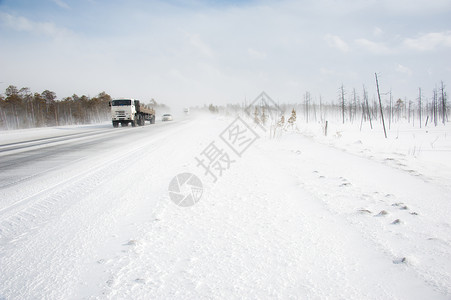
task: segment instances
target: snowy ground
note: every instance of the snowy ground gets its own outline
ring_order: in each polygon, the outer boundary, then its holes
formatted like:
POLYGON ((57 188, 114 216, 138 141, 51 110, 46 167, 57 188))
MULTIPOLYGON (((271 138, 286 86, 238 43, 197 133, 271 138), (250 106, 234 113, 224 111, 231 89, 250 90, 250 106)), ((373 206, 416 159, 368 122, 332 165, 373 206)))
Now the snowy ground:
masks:
POLYGON ((273 140, 258 128, 252 127, 260 136, 240 157, 230 152, 231 166, 214 182, 195 161, 212 141, 226 150, 219 136, 235 119, 209 115, 201 117, 189 117, 145 127, 113 129, 110 124, 16 131, 0 133, 0 299, 26 299, 39 298, 62 299, 239 299, 243 298, 348 299, 451 299, 451 293, 451 157, 451 127, 413 129, 404 124, 390 131, 386 141, 380 128, 360 132, 357 125, 344 127, 330 123, 328 137, 323 137, 320 124, 298 124, 298 130, 285 131, 273 140), (201 201, 187 208, 176 206, 169 198, 168 184, 175 175, 191 171, 203 181, 204 189, 201 201))

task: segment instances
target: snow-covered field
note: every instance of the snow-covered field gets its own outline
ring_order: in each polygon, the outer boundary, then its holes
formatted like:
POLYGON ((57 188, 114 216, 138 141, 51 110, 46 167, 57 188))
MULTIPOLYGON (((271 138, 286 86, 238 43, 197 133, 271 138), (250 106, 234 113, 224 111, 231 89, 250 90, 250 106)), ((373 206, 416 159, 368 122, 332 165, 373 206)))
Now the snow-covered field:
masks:
POLYGON ((451 127, 443 126, 414 129, 408 124, 393 125, 385 140, 379 123, 371 131, 365 123, 361 133, 358 125, 329 124, 328 137, 324 136, 320 124, 298 124, 298 130, 281 131, 275 139, 245 120, 260 137, 239 156, 228 149, 220 135, 236 120, 231 116, 206 115, 188 117, 144 127, 114 129, 108 124, 0 132, 0 299, 93 299, 263 299, 451 299, 451 127), (181 207, 171 202, 167 187, 175 175, 185 172, 193 173, 202 181, 204 189, 200 201, 191 207, 181 207), (221 163, 227 166, 215 181, 198 163, 212 142, 228 155, 221 163))

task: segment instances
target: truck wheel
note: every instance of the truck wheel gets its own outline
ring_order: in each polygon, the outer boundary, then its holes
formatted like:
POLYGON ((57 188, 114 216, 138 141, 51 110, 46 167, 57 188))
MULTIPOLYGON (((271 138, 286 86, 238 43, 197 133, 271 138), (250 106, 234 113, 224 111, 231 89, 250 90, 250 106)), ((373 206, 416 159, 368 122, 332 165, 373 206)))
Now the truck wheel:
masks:
POLYGON ((122 127, 127 127, 128 126, 128 122, 125 122, 121 123, 122 127))
POLYGON ((150 122, 150 124, 155 124, 155 116, 152 116, 150 122))
POLYGON ((131 123, 132 127, 136 127, 137 124, 136 119, 135 117, 135 119, 131 121, 131 123))
POLYGON ((118 123, 118 122, 113 121, 113 123, 112 123, 114 128, 117 128, 119 124, 118 123))

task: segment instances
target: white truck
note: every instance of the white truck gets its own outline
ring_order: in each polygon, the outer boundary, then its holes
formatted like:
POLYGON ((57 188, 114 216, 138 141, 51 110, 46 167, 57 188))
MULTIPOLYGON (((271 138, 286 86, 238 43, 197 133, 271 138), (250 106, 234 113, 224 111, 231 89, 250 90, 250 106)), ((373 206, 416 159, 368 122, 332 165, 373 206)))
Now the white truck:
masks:
POLYGON ((112 123, 114 128, 118 127, 120 123, 122 127, 123 126, 128 126, 129 122, 133 127, 138 126, 144 126, 146 121, 150 121, 150 125, 155 123, 155 113, 154 109, 146 105, 139 102, 139 100, 131 99, 116 99, 111 101, 111 107, 112 123))

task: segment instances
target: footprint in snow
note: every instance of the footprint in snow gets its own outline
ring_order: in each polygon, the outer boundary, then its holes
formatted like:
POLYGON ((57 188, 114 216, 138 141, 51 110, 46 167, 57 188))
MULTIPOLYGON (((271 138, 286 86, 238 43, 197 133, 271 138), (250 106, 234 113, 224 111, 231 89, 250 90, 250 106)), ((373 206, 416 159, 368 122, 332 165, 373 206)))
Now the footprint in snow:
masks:
POLYGON ((442 245, 449 246, 449 243, 442 239, 434 237, 429 237, 431 238, 426 239, 430 241, 436 242, 442 245))
POLYGON ((371 214, 372 212, 370 210, 366 209, 360 209, 357 211, 361 214, 371 214))
POLYGON ((402 221, 399 219, 394 220, 391 224, 396 225, 402 224, 402 221))
POLYGON ((380 217, 388 215, 388 212, 384 210, 380 211, 377 215, 374 216, 379 217, 380 217))
POLYGON ((112 278, 111 278, 107 280, 106 283, 109 287, 113 286, 115 282, 116 281, 112 278))
POLYGON ((123 245, 130 246, 136 246, 137 245, 137 241, 135 240, 130 240, 125 244, 123 245))
POLYGON ((403 258, 399 258, 394 260, 393 261, 394 264, 398 264, 407 263, 407 258, 405 257, 401 257, 403 258))
POLYGON ((146 282, 146 280, 141 278, 137 278, 134 280, 136 283, 145 284, 146 282))
POLYGON ((407 155, 403 153, 394 152, 393 154, 397 155, 398 156, 404 157, 407 155))
POLYGON ((392 206, 397 207, 401 210, 408 210, 408 207, 401 202, 397 203, 393 203, 392 206))

